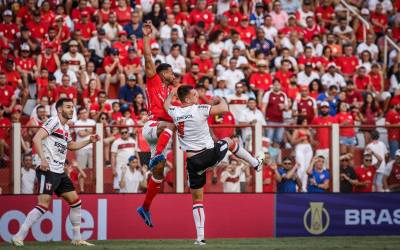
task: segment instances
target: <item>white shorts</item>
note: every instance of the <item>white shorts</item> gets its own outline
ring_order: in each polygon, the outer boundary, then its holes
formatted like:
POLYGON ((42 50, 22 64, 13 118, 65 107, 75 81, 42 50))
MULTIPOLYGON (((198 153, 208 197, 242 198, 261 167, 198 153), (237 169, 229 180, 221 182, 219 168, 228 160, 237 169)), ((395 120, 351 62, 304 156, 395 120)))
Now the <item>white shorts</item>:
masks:
MULTIPOLYGON (((159 121, 156 121, 150 120, 145 123, 143 128, 142 130, 142 134, 145 139, 149 145, 151 150, 151 157, 155 156, 157 141, 158 141, 157 130, 159 123, 159 121)), ((167 152, 169 147, 170 147, 171 143, 172 140, 170 140, 169 144, 164 150, 162 153, 164 154, 162 155, 166 155, 167 152)))

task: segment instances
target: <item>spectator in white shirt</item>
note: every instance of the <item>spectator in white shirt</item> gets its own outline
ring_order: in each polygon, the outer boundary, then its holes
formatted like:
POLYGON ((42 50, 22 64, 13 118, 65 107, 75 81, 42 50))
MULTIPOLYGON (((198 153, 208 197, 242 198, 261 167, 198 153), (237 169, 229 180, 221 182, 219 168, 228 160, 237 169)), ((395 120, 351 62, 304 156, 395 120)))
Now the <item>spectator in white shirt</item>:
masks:
POLYGON ((368 33, 367 36, 366 41, 359 44, 357 48, 357 54, 360 58, 361 54, 365 51, 369 51, 371 53, 373 60, 377 60, 378 59, 379 49, 377 45, 375 43, 375 35, 372 33, 368 33))
POLYGON ((386 14, 390 14, 393 10, 393 5, 391 0, 368 0, 368 9, 373 12, 374 12, 378 3, 382 4, 383 9, 386 14))
MULTIPOLYGON (((73 126, 76 126, 75 130, 76 134, 76 142, 87 140, 94 131, 94 127, 97 123, 95 121, 89 118, 89 113, 86 107, 81 107, 78 111, 78 119, 73 126)), ((88 145, 76 151, 76 158, 79 166, 83 169, 87 167, 92 168, 93 166, 93 144, 88 144, 88 145)))
POLYGON ((245 77, 242 71, 243 70, 237 69, 237 59, 233 58, 232 57, 229 61, 229 68, 220 75, 225 78, 227 82, 227 88, 230 89, 234 90, 235 88, 236 83, 237 83, 245 77))
POLYGON ((34 192, 34 188, 36 180, 36 173, 34 169, 34 167, 32 163, 32 156, 29 154, 27 154, 23 156, 23 166, 21 169, 21 193, 24 194, 33 194, 34 192))
POLYGON ((240 193, 240 178, 241 174, 244 172, 245 167, 243 164, 239 164, 239 162, 235 159, 231 159, 230 163, 222 173, 221 172, 220 180, 223 184, 223 192, 226 193, 240 193))
POLYGON ((146 170, 145 169, 140 167, 139 162, 137 157, 133 155, 129 157, 127 166, 122 166, 121 169, 121 179, 119 183, 120 189, 120 193, 139 193, 146 189, 147 185, 147 181, 145 177, 146 170))
POLYGON ((181 48, 179 44, 174 44, 171 49, 171 54, 168 55, 165 60, 166 60, 166 63, 170 64, 172 68, 174 73, 182 75, 184 75, 186 71, 186 64, 185 59, 181 54, 181 48))
POLYGON ((224 98, 225 98, 229 95, 233 94, 234 93, 233 89, 231 89, 227 88, 226 82, 226 78, 223 76, 221 76, 217 78, 217 88, 213 90, 213 94, 214 96, 218 96, 224 98))
POLYGON ((60 68, 55 71, 54 75, 56 82, 57 85, 62 85, 62 79, 63 75, 68 75, 70 80, 70 86, 77 86, 78 82, 78 80, 76 74, 70 69, 69 68, 69 61, 65 60, 63 60, 62 59, 60 68))
POLYGON ((231 56, 233 51, 233 47, 236 46, 240 48, 240 50, 245 50, 246 48, 244 42, 240 39, 240 35, 236 30, 232 30, 231 33, 231 39, 226 40, 224 44, 224 48, 227 52, 229 57, 230 56, 231 56))
POLYGON ((111 165, 114 178, 113 188, 118 192, 120 188, 119 184, 122 175, 122 171, 121 167, 126 166, 130 156, 134 155, 137 156, 137 144, 135 140, 129 136, 128 128, 124 127, 120 129, 121 137, 117 139, 112 143, 111 148, 111 165))
POLYGON ((182 29, 179 25, 175 23, 175 16, 172 14, 167 15, 166 24, 163 25, 160 30, 160 38, 163 40, 172 38, 171 37, 171 31, 172 29, 176 29, 178 32, 178 37, 182 39, 184 38, 182 29))
POLYGON ((117 17, 115 12, 110 12, 109 17, 109 21, 101 27, 104 29, 107 39, 112 42, 117 40, 118 38, 118 32, 124 29, 123 28, 123 27, 117 23, 117 17))
MULTIPOLYGON (((261 123, 264 127, 266 124, 265 117, 261 111, 257 108, 257 104, 256 99, 252 98, 250 98, 247 103, 247 107, 242 111, 238 119, 240 125, 250 125, 252 126, 258 122, 261 123)), ((242 139, 244 142, 246 149, 251 151, 252 141, 252 128, 248 127, 242 129, 242 139)))
POLYGON ((226 98, 228 103, 230 112, 232 113, 235 119, 236 123, 238 123, 239 118, 246 108, 248 98, 247 94, 244 93, 244 87, 243 83, 239 82, 235 84, 235 93, 227 96, 226 98))
MULTIPOLYGON (((372 132, 371 130, 371 136, 372 142, 367 145, 365 149, 369 149, 374 152, 381 157, 382 160, 376 172, 375 180, 374 178, 375 191, 380 192, 384 192, 383 187, 386 187, 387 185, 383 183, 384 178, 382 177, 390 175, 390 170, 389 172, 386 163, 386 159, 388 159, 389 155, 389 153, 386 146, 383 142, 379 140, 380 135, 378 131, 377 130, 373 130, 372 132)), ((373 153, 372 159, 372 163, 373 165, 377 163, 378 162, 377 158, 376 158, 373 153)))
POLYGON ((295 31, 291 31, 288 37, 284 37, 281 42, 281 46, 290 50, 291 54, 292 55, 297 57, 299 54, 303 53, 304 49, 302 42, 300 41, 298 37, 298 33, 295 31))
POLYGON ((237 59, 237 68, 245 68, 247 67, 249 62, 245 56, 240 55, 240 48, 238 46, 234 46, 233 48, 233 52, 231 57, 228 57, 228 61, 230 61, 231 58, 233 58, 237 59))
POLYGON ((349 26, 346 18, 341 18, 339 21, 339 25, 334 27, 333 30, 333 34, 337 35, 342 42, 342 43, 351 42, 355 41, 355 33, 351 27, 349 26))
POLYGON ((304 71, 299 72, 297 75, 297 82, 299 86, 306 86, 308 87, 313 80, 319 80, 320 78, 319 74, 313 70, 313 64, 311 63, 306 63, 304 69, 304 71))
POLYGON ((106 34, 104 29, 100 28, 101 29, 98 29, 97 35, 92 37, 89 41, 88 44, 88 49, 90 50, 94 50, 94 54, 99 57, 102 58, 104 58, 104 53, 107 47, 110 47, 111 45, 110 41, 106 38, 106 34))
POLYGON ((343 76, 337 73, 337 67, 335 63, 330 63, 327 65, 328 71, 322 76, 321 81, 323 86, 327 89, 331 86, 334 85, 339 89, 345 87, 346 85, 345 78, 344 80, 343 76))
POLYGON ((69 43, 69 51, 62 56, 61 59, 69 62, 69 69, 73 71, 77 76, 78 77, 81 71, 81 70, 85 69, 86 65, 86 63, 85 59, 82 54, 78 51, 78 47, 79 45, 77 41, 73 40, 72 39, 69 43))
POLYGON ((270 15, 266 15, 264 19, 264 25, 262 26, 262 30, 263 28, 265 34, 265 38, 272 41, 276 41, 276 40, 278 36, 278 32, 277 28, 274 27, 273 23, 272 18, 270 15))

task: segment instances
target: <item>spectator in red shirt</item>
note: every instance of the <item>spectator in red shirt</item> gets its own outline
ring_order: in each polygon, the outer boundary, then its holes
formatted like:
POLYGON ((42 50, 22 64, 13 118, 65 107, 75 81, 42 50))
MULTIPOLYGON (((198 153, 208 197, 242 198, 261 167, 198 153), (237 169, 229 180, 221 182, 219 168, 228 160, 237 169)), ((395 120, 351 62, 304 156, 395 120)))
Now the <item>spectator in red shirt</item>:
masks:
POLYGON ((240 12, 239 8, 239 4, 235 1, 231 1, 229 10, 225 12, 224 13, 224 17, 225 15, 228 19, 228 25, 232 28, 230 29, 235 29, 238 27, 239 23, 242 18, 242 14, 240 12))
POLYGON ((88 5, 88 1, 86 0, 80 0, 78 6, 78 8, 75 8, 72 10, 71 17, 74 23, 78 23, 81 19, 82 21, 83 12, 87 12, 89 16, 92 16, 94 13, 95 12, 93 8, 88 5))
POLYGON ((86 11, 82 11, 81 14, 81 18, 75 25, 75 29, 80 30, 81 30, 82 35, 82 39, 86 42, 93 36, 95 36, 97 32, 96 29, 96 27, 94 23, 90 21, 89 13, 86 11))
POLYGON ((382 161, 382 158, 376 153, 368 148, 369 149, 366 149, 363 155, 363 164, 360 166, 355 168, 355 172, 357 177, 357 180, 349 180, 349 181, 354 187, 354 191, 357 192, 370 192, 374 191, 373 188, 373 184, 377 168, 379 167, 382 161), (372 159, 373 155, 377 160, 376 164, 372 165, 372 159))
POLYGON ((6 113, 10 113, 13 111, 12 110, 16 104, 16 96, 15 96, 13 88, 11 86, 7 85, 6 80, 7 80, 5 74, 2 72, 0 72, 0 104, 3 108, 5 112, 6 113))
POLYGON ((330 0, 323 0, 320 6, 318 6, 315 10, 316 15, 318 19, 324 26, 324 27, 328 27, 335 24, 336 22, 335 17, 335 13, 332 1, 330 0))
POLYGON ((190 58, 194 59, 195 58, 201 54, 201 52, 206 51, 207 53, 208 49, 208 45, 205 34, 202 33, 197 37, 195 42, 190 45, 189 50, 190 55, 189 53, 190 58))
POLYGON ((308 43, 309 41, 310 43, 315 35, 323 36, 326 32, 326 30, 322 27, 315 23, 315 20, 313 16, 310 16, 306 18, 306 26, 303 31, 304 35, 304 42, 308 43))
POLYGON ((207 8, 207 2, 204 0, 198 0, 197 3, 196 8, 191 11, 190 14, 189 23, 192 25, 198 24, 201 20, 204 23, 206 32, 208 33, 213 29, 214 25, 214 14, 210 11, 207 8))
POLYGON ((37 100, 38 104, 40 100, 42 100, 43 97, 47 97, 49 101, 49 105, 53 104, 56 100, 57 101, 59 95, 57 90, 56 83, 56 78, 53 76, 55 75, 50 74, 48 77, 48 83, 46 87, 40 89, 39 93, 38 91, 38 96, 37 100))
MULTIPOLYGON (((399 149, 400 133, 400 129, 398 128, 387 128, 388 132, 388 137, 389 147, 391 159, 395 159, 395 155, 397 150, 399 149)), ((395 104, 392 109, 390 109, 386 115, 386 126, 400 126, 400 103, 395 104)))
POLYGON ((97 102, 91 104, 89 109, 90 111, 90 117, 95 120, 97 120, 100 114, 104 112, 105 113, 109 114, 112 112, 112 108, 110 104, 106 102, 107 98, 107 95, 105 91, 99 91, 97 97, 97 102))
POLYGON ((28 44, 24 43, 21 47, 21 56, 15 59, 16 68, 21 75, 21 76, 23 80, 24 87, 28 87, 28 83, 32 83, 34 81, 35 77, 37 74, 37 69, 36 64, 32 57, 30 55, 30 48, 28 44))
POLYGON ((382 4, 378 2, 376 5, 375 10, 375 12, 372 12, 371 15, 371 24, 372 22, 374 32, 376 33, 378 37, 384 34, 385 31, 388 26, 388 16, 384 13, 383 9, 382 4))
MULTIPOLYGON (((342 127, 341 126, 339 136, 340 134, 340 153, 343 154, 350 153, 354 155, 354 148, 357 142, 356 139, 355 135, 356 135, 354 127, 342 127)), ((347 103, 343 102, 339 102, 338 105, 338 113, 336 116, 336 120, 339 125, 344 126, 354 126, 354 119, 352 115, 349 111, 349 106, 347 103)))
POLYGON ((262 99, 262 97, 266 91, 269 91, 272 83, 272 79, 271 75, 267 72, 267 62, 264 60, 260 60, 256 62, 257 67, 257 71, 253 72, 250 77, 249 84, 250 82, 250 87, 257 93, 257 97, 258 103, 261 103, 262 99))
POLYGON ((199 68, 199 72, 200 72, 199 76, 200 78, 204 76, 211 77, 215 76, 214 75, 214 66, 212 60, 210 59, 209 52, 203 50, 200 54, 200 56, 195 58, 192 62, 194 64, 198 64, 199 68))
POLYGON ((127 0, 118 0, 118 7, 114 9, 114 11, 116 14, 118 23, 123 26, 128 24, 131 20, 131 14, 132 10, 127 4, 127 0))
POLYGON ((362 92, 357 89, 356 89, 353 81, 347 81, 346 92, 346 97, 345 102, 351 105, 360 106, 361 106, 363 102, 363 98, 361 93, 362 92))
POLYGON ((97 99, 97 94, 98 96, 99 89, 97 89, 97 84, 96 79, 91 79, 88 84, 88 85, 83 91, 82 96, 85 107, 90 107, 90 104, 95 103, 96 103, 97 99))
POLYGON ((315 99, 309 96, 309 91, 308 87, 303 86, 305 87, 301 87, 300 92, 300 97, 296 98, 294 102, 292 107, 293 111, 293 116, 303 116, 306 118, 308 125, 312 122, 314 118, 317 114, 317 103, 315 99))
POLYGON ((250 44, 252 40, 256 35, 256 31, 254 27, 251 25, 249 25, 249 17, 246 15, 242 17, 242 18, 240 21, 240 26, 236 28, 238 31, 240 35, 241 40, 245 43, 246 46, 250 46, 250 44))
POLYGON ((46 68, 49 72, 50 73, 54 73, 60 65, 60 60, 58 55, 53 49, 53 45, 49 42, 45 42, 44 45, 45 46, 44 51, 37 58, 37 64, 36 62, 37 69, 39 72, 42 68, 46 68))
POLYGON ((284 59, 281 63, 282 66, 281 67, 275 74, 274 78, 278 80, 279 80, 283 92, 287 93, 290 81, 290 80, 294 74, 289 70, 291 66, 291 62, 288 60, 284 59))
MULTIPOLYGON (((381 113, 379 107, 379 105, 375 99, 371 92, 367 92, 366 94, 365 92, 363 104, 360 109, 361 126, 362 125, 371 126, 375 126, 377 118, 379 117, 381 113)), ((361 131, 363 132, 364 136, 365 143, 366 145, 370 143, 372 139, 371 140, 371 136, 370 132, 374 130, 373 128, 362 128, 361 131)))
MULTIPOLYGON (((124 71, 127 76, 134 74, 142 75, 141 57, 137 54, 137 52, 134 47, 129 47, 128 50, 128 56, 123 60, 121 60, 121 63, 124 68, 124 71)), ((140 80, 141 76, 138 76, 140 82, 140 80)))
POLYGON ((0 25, 0 32, 4 34, 2 35, 11 43, 14 41, 15 37, 15 36, 19 31, 18 25, 17 24, 13 22, 13 14, 11 10, 5 10, 3 13, 3 21, 0 25))
POLYGON ((191 68, 190 72, 188 72, 184 75, 183 80, 182 79, 183 84, 189 85, 195 87, 197 83, 199 80, 199 65, 195 63, 193 63, 191 67, 191 68))
POLYGON ((265 156, 263 170, 263 193, 275 193, 276 191, 276 181, 275 177, 277 169, 278 169, 276 163, 272 163, 270 154, 269 152, 265 152, 265 156))
POLYGON ((105 77, 105 83, 104 88, 107 94, 108 92, 110 83, 114 84, 119 82, 120 86, 121 86, 125 85, 126 79, 122 65, 119 57, 119 53, 117 49, 112 48, 111 50, 110 48, 110 55, 105 57, 104 61, 103 62, 103 66, 107 74, 103 75, 103 80, 105 77))
POLYGON ((353 78, 353 80, 357 89, 358 90, 362 92, 371 91, 372 89, 371 79, 367 73, 365 66, 361 65, 357 68, 357 71, 353 78))
POLYGON ((58 35, 58 39, 61 43, 65 43, 69 41, 71 37, 70 28, 64 23, 64 19, 63 16, 59 15, 55 17, 55 22, 56 22, 54 26, 55 30, 58 35))
POLYGON ((62 78, 62 85, 57 87, 57 92, 59 96, 63 94, 65 94, 67 98, 69 98, 73 100, 75 106, 77 103, 77 92, 76 88, 70 85, 70 80, 68 75, 63 75, 62 78))
POLYGON ((359 60, 353 53, 353 49, 352 45, 348 44, 344 46, 344 55, 340 57, 337 59, 337 63, 341 70, 345 78, 350 79, 356 71, 357 67, 359 64, 359 60))
POLYGON ((40 41, 43 40, 48 32, 49 27, 49 23, 45 22, 47 21, 42 20, 40 11, 38 10, 37 10, 33 12, 33 20, 27 23, 27 27, 30 29, 31 35, 32 38, 40 40, 40 41))
POLYGON ((281 85, 280 81, 276 79, 273 82, 272 90, 265 93, 262 102, 263 106, 262 107, 262 111, 266 116, 267 124, 274 126, 267 129, 267 136, 270 140, 278 145, 280 145, 283 139, 284 128, 278 126, 282 126, 284 121, 283 118, 283 113, 288 107, 288 102, 287 97, 285 93, 281 91, 281 85))
POLYGON ((5 164, 4 158, 6 151, 8 151, 11 140, 8 135, 10 135, 11 125, 12 125, 9 119, 5 117, 4 118, 5 109, 1 103, 0 105, 0 164, 2 167, 7 165, 5 164))

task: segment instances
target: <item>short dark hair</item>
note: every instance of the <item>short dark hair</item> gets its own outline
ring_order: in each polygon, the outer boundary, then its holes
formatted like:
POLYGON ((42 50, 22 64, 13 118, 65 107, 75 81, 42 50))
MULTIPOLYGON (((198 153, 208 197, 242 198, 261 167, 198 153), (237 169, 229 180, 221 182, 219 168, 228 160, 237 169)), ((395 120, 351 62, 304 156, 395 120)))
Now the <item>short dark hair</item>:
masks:
POLYGON ((185 99, 188 94, 190 93, 193 88, 192 86, 188 85, 183 85, 178 88, 177 93, 178 97, 181 102, 184 102, 185 99))
POLYGON ((58 108, 63 106, 64 103, 68 102, 72 102, 74 101, 70 98, 60 98, 56 103, 56 109, 58 109, 58 108))
POLYGON ((161 73, 161 72, 169 69, 172 68, 170 64, 165 63, 161 63, 156 69, 157 74, 161 73))
POLYGON ((77 113, 80 114, 82 110, 87 110, 87 108, 85 107, 81 107, 79 108, 77 113))
POLYGON ((36 109, 37 110, 46 108, 42 105, 38 105, 36 109))
POLYGON ((374 140, 378 140, 380 136, 379 132, 377 130, 373 130, 372 132, 371 130, 371 138, 374 140))

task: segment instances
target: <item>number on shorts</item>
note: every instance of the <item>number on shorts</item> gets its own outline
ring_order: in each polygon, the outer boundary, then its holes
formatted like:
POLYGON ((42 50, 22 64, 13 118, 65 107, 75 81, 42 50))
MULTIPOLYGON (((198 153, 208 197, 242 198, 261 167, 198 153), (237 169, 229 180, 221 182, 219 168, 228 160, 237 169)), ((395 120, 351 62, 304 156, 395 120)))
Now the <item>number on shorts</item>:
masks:
POLYGON ((184 122, 182 121, 183 122, 179 122, 177 127, 179 136, 182 138, 184 137, 184 122))

